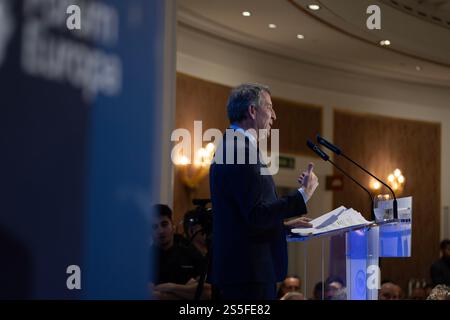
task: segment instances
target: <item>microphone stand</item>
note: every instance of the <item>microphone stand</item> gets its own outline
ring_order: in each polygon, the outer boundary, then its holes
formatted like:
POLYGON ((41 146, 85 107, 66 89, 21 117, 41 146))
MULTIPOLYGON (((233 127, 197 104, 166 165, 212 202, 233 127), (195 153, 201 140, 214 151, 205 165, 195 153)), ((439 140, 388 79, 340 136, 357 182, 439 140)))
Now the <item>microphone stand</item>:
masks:
POLYGON ((326 140, 319 135, 317 135, 317 138, 318 142, 333 152, 338 155, 342 155, 345 159, 349 161, 355 165, 363 171, 375 179, 383 185, 389 189, 392 194, 394 199, 393 202, 393 216, 396 221, 398 218, 398 206, 397 199, 395 193, 391 188, 391 187, 374 175, 359 164, 346 155, 345 154, 345 153, 341 151, 341 149, 326 140))
POLYGON ((356 162, 347 156, 343 153, 341 153, 342 156, 349 161, 358 167, 365 172, 388 188, 392 194, 394 199, 393 202, 393 216, 396 221, 398 218, 398 206, 397 199, 395 195, 395 193, 391 188, 391 187, 382 181, 371 173, 356 162))
POLYGON ((361 184, 357 181, 344 170, 331 160, 328 155, 324 152, 319 147, 309 140, 307 142, 307 146, 321 158, 325 161, 329 162, 336 168, 355 183, 366 192, 369 196, 371 204, 371 220, 375 221, 374 202, 373 196, 371 192, 361 184))

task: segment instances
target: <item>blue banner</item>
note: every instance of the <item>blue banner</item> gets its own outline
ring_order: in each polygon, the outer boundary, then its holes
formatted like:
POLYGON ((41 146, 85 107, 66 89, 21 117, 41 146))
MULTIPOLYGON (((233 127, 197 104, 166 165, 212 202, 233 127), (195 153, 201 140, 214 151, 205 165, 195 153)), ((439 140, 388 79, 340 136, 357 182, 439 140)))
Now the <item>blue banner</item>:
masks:
POLYGON ((0 249, 1 254, 0 279, 0 298, 57 298, 61 299, 96 298, 144 299, 149 297, 148 282, 150 267, 148 249, 150 233, 149 223, 152 192, 152 181, 159 145, 156 138, 162 105, 162 73, 164 41, 164 0, 98 1, 0 0, 0 146, 1 154, 0 177, 0 249))

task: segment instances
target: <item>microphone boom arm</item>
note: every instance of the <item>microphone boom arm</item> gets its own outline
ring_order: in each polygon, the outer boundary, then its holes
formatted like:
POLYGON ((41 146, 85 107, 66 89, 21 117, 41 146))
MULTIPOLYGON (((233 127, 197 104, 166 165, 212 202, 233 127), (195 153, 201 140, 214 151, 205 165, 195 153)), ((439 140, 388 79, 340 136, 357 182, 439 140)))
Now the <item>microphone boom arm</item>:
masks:
POLYGON ((316 145, 311 141, 307 139, 307 146, 323 160, 330 163, 347 177, 350 179, 365 191, 369 196, 371 204, 371 217, 375 222, 374 201, 373 196, 369 190, 368 190, 345 171, 332 161, 328 155, 324 152, 316 145))
POLYGON ((363 186, 351 176, 342 169, 330 159, 328 161, 333 164, 334 167, 336 168, 347 177, 362 188, 369 196, 371 203, 371 217, 374 222, 375 220, 375 215, 374 211, 375 207, 374 206, 374 202, 373 195, 363 186))
POLYGON ((398 206, 397 199, 395 193, 390 186, 375 176, 356 162, 347 156, 346 157, 345 153, 341 152, 341 155, 346 159, 355 165, 369 175, 375 179, 383 185, 389 189, 392 194, 394 199, 393 202, 393 209, 394 219, 398 219, 398 206))
POLYGON ((355 161, 350 158, 338 147, 328 141, 322 137, 318 134, 316 138, 317 138, 318 143, 324 146, 333 152, 338 155, 341 155, 346 159, 355 165, 363 171, 379 182, 386 187, 387 187, 392 194, 394 199, 393 202, 393 213, 394 219, 398 220, 398 206, 397 199, 395 193, 392 189, 391 187, 374 175, 359 164, 355 161))

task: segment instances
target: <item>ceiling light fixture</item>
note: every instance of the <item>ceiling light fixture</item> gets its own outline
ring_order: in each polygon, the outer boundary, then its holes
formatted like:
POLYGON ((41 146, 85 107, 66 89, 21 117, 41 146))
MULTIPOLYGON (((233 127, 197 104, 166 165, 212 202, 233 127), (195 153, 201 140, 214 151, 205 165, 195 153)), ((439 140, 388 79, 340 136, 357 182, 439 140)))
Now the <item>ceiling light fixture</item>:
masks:
POLYGON ((380 43, 381 46, 390 46, 391 44, 390 40, 381 40, 380 43))
POLYGON ((316 4, 309 4, 308 7, 310 10, 316 11, 320 9, 320 6, 316 4))
POLYGON ((305 38, 304 35, 300 34, 297 34, 297 39, 304 39, 305 38))
POLYGON ((422 67, 421 66, 417 66, 415 67, 417 71, 421 71, 422 69, 422 67))
POLYGON ((245 12, 242 12, 242 14, 244 17, 248 17, 251 16, 251 12, 247 11, 243 11, 245 12))
POLYGON ((274 29, 278 27, 276 25, 271 23, 272 24, 270 24, 267 26, 271 29, 274 29))

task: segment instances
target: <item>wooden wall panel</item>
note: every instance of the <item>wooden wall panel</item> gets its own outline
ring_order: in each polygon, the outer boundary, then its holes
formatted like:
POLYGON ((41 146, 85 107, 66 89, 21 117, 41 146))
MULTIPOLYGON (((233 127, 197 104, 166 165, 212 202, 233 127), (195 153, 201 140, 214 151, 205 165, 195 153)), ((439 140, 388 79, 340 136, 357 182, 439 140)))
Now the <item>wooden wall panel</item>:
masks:
MULTIPOLYGON (((210 128, 217 128, 222 131, 226 129, 228 125, 226 105, 230 89, 229 87, 198 79, 193 77, 178 73, 177 78, 176 101, 175 128, 185 128, 189 130, 193 138, 194 121, 199 120, 203 122, 203 132, 210 128)), ((197 189, 193 190, 188 189, 180 180, 179 174, 175 167, 174 188, 174 220, 176 223, 181 221, 186 212, 194 207, 192 204, 192 199, 197 198, 210 198, 209 185, 209 178, 207 177, 202 181, 197 189)), ((182 228, 178 229, 181 233, 182 228)))
MULTIPOLYGON (((383 258, 381 263, 382 269, 382 277, 397 282, 405 289, 410 278, 429 278, 429 266, 439 255, 440 211, 440 189, 441 129, 440 124, 399 119, 340 111, 334 111, 334 142, 344 150, 347 155, 366 167, 377 176, 384 180, 396 168, 400 168, 406 179, 405 187, 402 196, 413 195, 413 213, 412 258, 383 258)), ((343 191, 334 193, 334 207, 341 205, 352 207, 364 214, 368 219, 370 215, 370 207, 366 193, 346 178, 343 191)), ((335 157, 336 163, 349 172, 366 186, 370 186, 370 178, 341 157, 335 157)))
POLYGON ((182 74, 177 75, 175 128, 185 128, 192 132, 193 130, 193 124, 195 120, 199 120, 203 121, 203 132, 209 128, 217 128, 223 131, 228 125, 226 106, 227 101, 231 88, 229 87, 202 80, 182 74))
POLYGON ((274 97, 272 98, 274 107, 276 112, 277 119, 274 123, 273 129, 279 129, 280 137, 280 152, 299 155, 314 156, 312 152, 306 145, 306 140, 309 138, 314 140, 317 133, 322 134, 322 108, 315 106, 294 102, 274 97))
MULTIPOLYGON (((226 109, 226 104, 231 88, 189 76, 178 72, 177 77, 175 128, 185 128, 192 132, 194 120, 203 120, 203 131, 213 127, 224 131, 229 124, 226 109)), ((320 133, 322 128, 322 108, 311 106, 272 97, 277 117, 274 128, 280 129, 280 152, 295 154, 314 155, 305 147, 305 141, 307 137, 313 138, 316 133, 320 133)), ((195 191, 188 190, 181 182, 175 169, 174 188, 174 220, 177 224, 182 218, 185 212, 193 207, 191 203, 191 198, 209 198, 209 179, 206 177, 195 191)))

